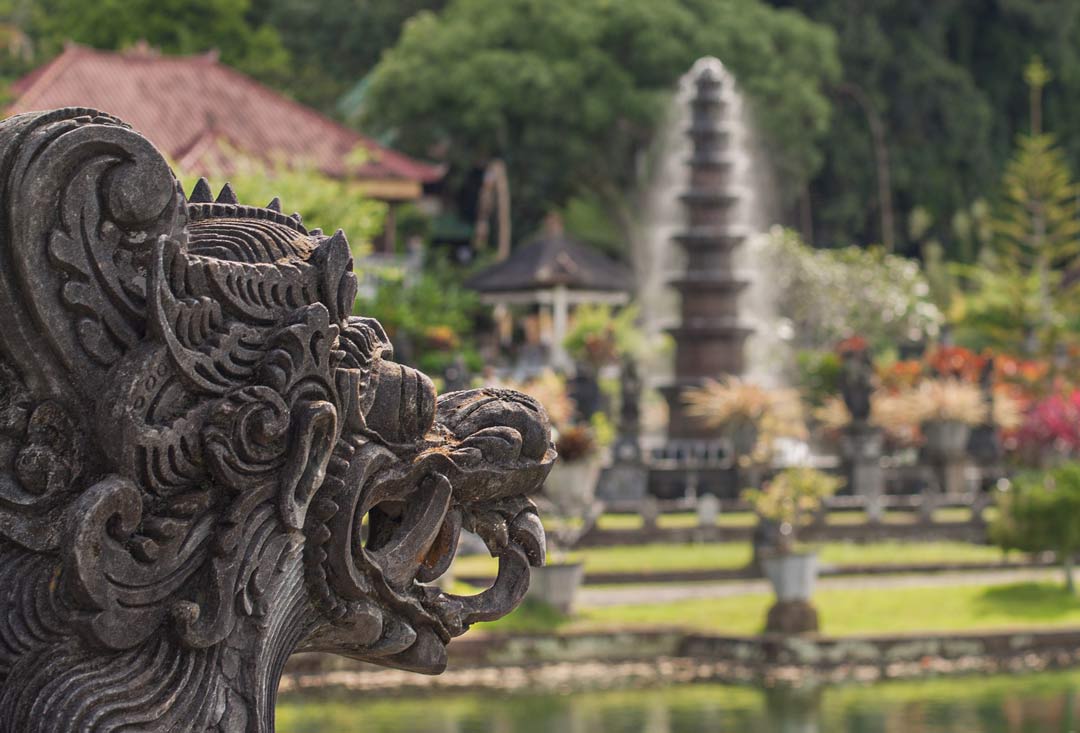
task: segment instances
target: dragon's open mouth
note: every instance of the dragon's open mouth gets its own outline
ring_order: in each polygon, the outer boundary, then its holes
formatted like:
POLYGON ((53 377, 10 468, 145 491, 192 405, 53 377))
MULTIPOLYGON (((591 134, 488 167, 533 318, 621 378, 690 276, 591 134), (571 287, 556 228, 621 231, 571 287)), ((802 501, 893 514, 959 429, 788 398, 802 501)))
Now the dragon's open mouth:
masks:
POLYGON ((445 644, 475 623, 500 618, 518 606, 529 586, 529 567, 544 565, 546 538, 535 508, 526 495, 541 485, 555 455, 544 435, 542 450, 533 445, 536 441, 515 428, 469 428, 470 435, 457 439, 443 426, 406 466, 389 449, 358 437, 341 443, 329 465, 326 481, 311 515, 325 528, 309 528, 309 548, 316 547, 311 559, 319 562, 313 576, 327 585, 318 592, 341 633, 331 630, 315 635, 310 648, 333 646, 334 651, 381 664, 434 673, 446 666, 445 644), (451 567, 462 529, 477 533, 500 563, 495 584, 474 596, 453 595, 431 585, 451 567))
POLYGON ((408 502, 383 502, 369 511, 369 529, 367 543, 357 551, 365 555, 364 561, 379 572, 390 594, 410 596, 418 600, 424 612, 415 620, 432 623, 444 641, 461 634, 473 623, 497 619, 514 609, 521 601, 528 587, 529 566, 542 566, 545 559, 545 541, 543 529, 532 503, 522 496, 476 507, 450 506, 451 486, 446 476, 438 475, 424 481, 408 502), (464 596, 449 594, 430 584, 444 574, 454 559, 462 528, 473 531, 482 538, 491 554, 499 559, 499 576, 490 588, 476 595, 464 596))

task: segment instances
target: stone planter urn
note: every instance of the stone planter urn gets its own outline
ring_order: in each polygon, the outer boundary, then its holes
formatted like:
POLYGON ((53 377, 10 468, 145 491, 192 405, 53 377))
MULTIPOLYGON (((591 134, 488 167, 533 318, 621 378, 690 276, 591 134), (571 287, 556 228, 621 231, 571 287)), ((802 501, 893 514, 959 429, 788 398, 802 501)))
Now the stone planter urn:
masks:
POLYGON ((937 459, 955 460, 965 456, 972 428, 966 423, 955 420, 934 420, 923 423, 922 430, 925 437, 925 451, 929 457, 937 459))
POLYGON ((596 488, 602 466, 599 456, 573 461, 557 460, 551 470, 543 487, 543 494, 556 506, 560 514, 572 515, 584 515, 595 501, 596 488))
POLYGON ((818 572, 818 560, 817 553, 813 551, 804 552, 776 553, 765 554, 762 558, 763 571, 772 586, 778 601, 810 601, 814 590, 818 572))
POLYGON ((749 455, 753 450, 757 442, 759 431, 756 421, 745 417, 739 417, 728 421, 721 429, 722 435, 730 442, 733 452, 737 456, 749 455))
POLYGON ((535 569, 530 578, 530 583, 526 598, 538 601, 551 606, 566 615, 573 613, 576 601, 577 593, 584 579, 584 565, 579 562, 549 562, 545 567, 535 569))
MULTIPOLYGON (((955 420, 935 420, 923 423, 922 428, 925 438, 924 454, 935 471, 940 491, 947 495, 963 493, 966 488, 965 470, 968 459, 967 448, 971 433, 971 425, 955 420)), ((935 503, 931 496, 926 495, 922 514, 925 521, 930 519, 935 503)))
POLYGON ((817 611, 810 602, 816 582, 818 570, 818 560, 816 552, 771 553, 762 557, 762 567, 773 588, 777 600, 770 609, 766 621, 766 632, 797 634, 817 631, 819 627, 817 611))

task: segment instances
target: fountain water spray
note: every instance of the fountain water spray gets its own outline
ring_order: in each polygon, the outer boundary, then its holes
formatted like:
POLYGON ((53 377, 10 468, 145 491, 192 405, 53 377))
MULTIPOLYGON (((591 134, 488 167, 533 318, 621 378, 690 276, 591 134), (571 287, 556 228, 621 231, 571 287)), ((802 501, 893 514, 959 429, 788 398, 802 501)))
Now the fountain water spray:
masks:
POLYGON ((767 274, 766 232, 775 217, 770 206, 768 166, 763 164, 749 121, 749 111, 732 76, 717 58, 703 58, 683 77, 644 165, 643 177, 647 182, 638 201, 639 226, 632 240, 644 331, 657 339, 665 330, 675 338, 674 360, 655 353, 644 369, 652 387, 659 386, 669 405, 666 447, 654 454, 663 462, 714 464, 730 453, 721 448, 716 428, 709 428, 684 414, 683 391, 709 380, 735 375, 768 387, 781 386, 785 352, 782 332, 777 328, 772 295, 773 279, 767 274))

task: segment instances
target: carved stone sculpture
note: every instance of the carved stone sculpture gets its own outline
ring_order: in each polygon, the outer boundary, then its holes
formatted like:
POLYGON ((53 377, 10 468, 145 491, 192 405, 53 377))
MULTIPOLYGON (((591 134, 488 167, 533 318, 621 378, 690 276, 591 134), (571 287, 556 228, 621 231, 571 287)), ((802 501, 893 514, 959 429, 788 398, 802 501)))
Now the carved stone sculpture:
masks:
POLYGON ((854 423, 865 423, 869 420, 871 409, 871 397, 875 387, 875 374, 870 352, 865 349, 852 349, 842 353, 842 370, 840 376, 841 395, 854 423))
POLYGON ((0 124, 0 577, 0 732, 61 733, 68 731, 272 731, 278 677, 294 650, 326 651, 414 671, 437 673, 446 665, 446 644, 475 622, 501 617, 519 602, 528 586, 529 566, 544 563, 544 532, 527 494, 540 486, 555 456, 544 410, 526 395, 500 390, 458 391, 438 398, 427 376, 394 362, 387 337, 376 321, 351 315, 356 286, 346 237, 305 230, 298 215, 284 216, 276 199, 264 208, 241 205, 227 185, 214 201, 204 180, 186 200, 166 162, 147 141, 114 117, 84 108, 16 116, 0 124), (477 532, 499 559, 498 581, 478 596, 456 597, 428 585, 448 567, 462 527, 477 532))
POLYGON ((884 447, 884 435, 881 428, 870 422, 873 393, 876 387, 876 377, 870 353, 866 348, 854 348, 842 352, 842 370, 840 376, 840 388, 842 397, 852 419, 843 431, 841 450, 845 463, 848 485, 854 494, 865 497, 866 503, 865 508, 868 521, 875 524, 884 518, 882 499, 885 492, 885 476, 881 460, 884 447))

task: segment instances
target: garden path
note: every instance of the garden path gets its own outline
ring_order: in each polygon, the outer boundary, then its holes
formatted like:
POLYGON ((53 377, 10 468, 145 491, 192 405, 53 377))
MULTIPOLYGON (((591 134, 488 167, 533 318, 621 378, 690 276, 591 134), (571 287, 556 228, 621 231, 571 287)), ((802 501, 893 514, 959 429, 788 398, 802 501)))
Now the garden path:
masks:
MULTIPOLYGON (((592 586, 579 589, 578 604, 583 607, 602 607, 628 605, 677 603, 681 601, 720 598, 771 592, 767 580, 748 580, 744 581, 718 583, 650 584, 619 586, 592 586)), ((818 590, 841 589, 878 589, 908 587, 950 587, 962 585, 990 585, 1016 582, 1056 580, 1061 578, 1060 570, 1019 568, 1008 570, 950 572, 937 574, 912 574, 881 576, 844 576, 818 579, 816 586, 818 590)))

